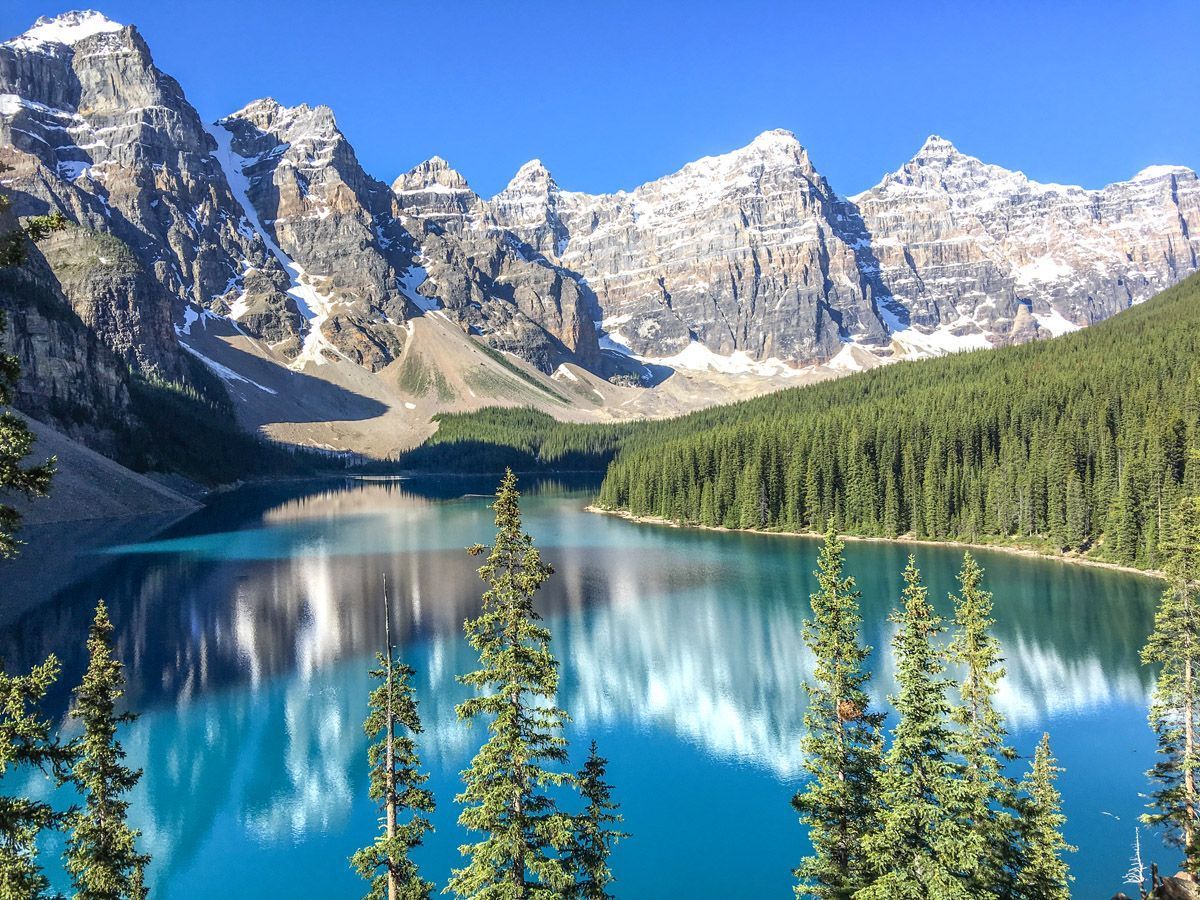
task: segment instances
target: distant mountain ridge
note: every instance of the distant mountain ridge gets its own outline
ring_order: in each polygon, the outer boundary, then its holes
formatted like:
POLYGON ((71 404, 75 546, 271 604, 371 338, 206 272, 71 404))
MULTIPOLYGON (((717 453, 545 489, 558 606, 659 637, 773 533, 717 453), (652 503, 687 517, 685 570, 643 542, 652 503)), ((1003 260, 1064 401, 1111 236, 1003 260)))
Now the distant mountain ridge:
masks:
MULTIPOLYGON (((1148 297, 1200 268, 1200 181, 1185 167, 1159 166, 1099 190, 1043 184, 961 153, 937 136, 875 187, 852 198, 837 194, 793 134, 766 131, 740 150, 696 161, 631 191, 594 195, 562 189, 540 160, 529 161, 499 195, 483 199, 448 162, 435 156, 387 184, 366 173, 329 109, 257 100, 213 124, 204 124, 175 80, 157 68, 138 30, 85 10, 39 20, 27 33, 0 45, 0 162, 12 169, 0 175, 21 216, 59 209, 75 224, 43 247, 27 277, 46 297, 36 317, 22 296, 0 283, 0 304, 17 313, 5 341, 29 373, 21 394, 30 409, 54 419, 69 362, 73 410, 87 408, 88 389, 120 406, 122 365, 149 377, 186 381, 196 359, 224 381, 245 423, 285 440, 376 451, 420 438, 432 412, 498 403, 537 406, 560 416, 604 419, 661 415, 903 358, 1031 340, 1086 326, 1148 297), (41 338, 53 320, 56 340, 41 338)), ((89 428, 62 413, 55 422, 78 436, 89 428)))

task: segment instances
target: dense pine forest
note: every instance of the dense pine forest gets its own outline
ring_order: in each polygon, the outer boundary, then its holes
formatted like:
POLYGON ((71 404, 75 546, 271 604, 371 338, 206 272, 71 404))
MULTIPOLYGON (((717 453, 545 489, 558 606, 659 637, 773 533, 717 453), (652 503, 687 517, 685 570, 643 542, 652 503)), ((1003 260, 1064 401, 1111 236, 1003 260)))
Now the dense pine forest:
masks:
POLYGON ((1196 492, 1200 466, 1187 452, 1200 439, 1200 277, 1193 276, 1143 305, 1083 331, 1051 341, 892 366, 634 430, 609 469, 598 498, 603 507, 690 524, 790 531, 821 530, 831 524, 860 535, 1019 542, 1150 568, 1159 567, 1165 526, 1180 497, 1196 492))

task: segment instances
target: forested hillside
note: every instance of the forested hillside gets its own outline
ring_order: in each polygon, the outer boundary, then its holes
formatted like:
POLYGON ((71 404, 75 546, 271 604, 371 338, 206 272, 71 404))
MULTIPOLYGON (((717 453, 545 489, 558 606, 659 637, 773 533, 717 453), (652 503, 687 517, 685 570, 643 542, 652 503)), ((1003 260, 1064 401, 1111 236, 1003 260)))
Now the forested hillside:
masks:
POLYGON ((1200 447, 1200 277, 1194 276, 1143 304, 1086 330, 1051 341, 892 366, 661 423, 631 432, 606 477, 597 500, 603 507, 693 524, 799 531, 836 527, 855 534, 980 541, 1008 539, 1145 567, 1158 565, 1168 514, 1182 495, 1200 490, 1200 463, 1190 458, 1190 448, 1200 447))

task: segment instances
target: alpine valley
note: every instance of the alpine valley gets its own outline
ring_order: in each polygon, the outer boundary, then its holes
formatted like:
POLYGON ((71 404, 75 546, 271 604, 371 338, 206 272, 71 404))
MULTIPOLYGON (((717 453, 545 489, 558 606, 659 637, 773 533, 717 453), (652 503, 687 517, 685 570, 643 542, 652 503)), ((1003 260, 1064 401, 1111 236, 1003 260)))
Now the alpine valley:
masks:
POLYGON ((276 441, 385 458, 429 436, 436 413, 519 404, 582 423, 660 417, 910 358, 1038 340, 1090 325, 1138 303, 1197 270, 1200 251, 1200 184, 1190 168, 1157 165, 1099 190, 1045 183, 965 155, 936 135, 871 189, 850 198, 834 191, 794 134, 772 129, 732 153, 701 159, 632 191, 593 195, 563 189, 538 159, 523 165, 501 193, 485 199, 445 160, 433 157, 386 183, 365 171, 330 108, 255 100, 215 122, 203 122, 180 84, 157 67, 138 29, 88 10, 42 20, 0 47, 0 175, 18 218, 60 212, 70 224, 39 242, 29 262, 0 281, 0 305, 9 319, 3 343, 21 362, 17 408, 102 452, 116 453, 122 429, 137 423, 139 383, 167 383, 205 395, 228 394, 222 414, 276 441))

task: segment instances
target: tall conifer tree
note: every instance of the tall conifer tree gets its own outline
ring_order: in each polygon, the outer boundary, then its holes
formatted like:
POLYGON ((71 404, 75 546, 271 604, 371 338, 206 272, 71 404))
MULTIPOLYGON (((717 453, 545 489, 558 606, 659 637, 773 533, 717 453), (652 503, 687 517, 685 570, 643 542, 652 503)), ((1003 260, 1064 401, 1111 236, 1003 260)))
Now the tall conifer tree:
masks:
POLYGON ((969 870, 973 893, 978 897, 1010 898, 1015 895, 1014 874, 1018 864, 1014 857, 1017 841, 1016 797, 1015 784, 1004 772, 1004 765, 1017 757, 1007 744, 1003 718, 993 705, 998 683, 1004 675, 999 642, 992 634, 992 595, 983 588, 983 571, 969 553, 965 554, 958 578, 960 591, 953 599, 955 611, 955 635, 948 652, 951 659, 962 666, 961 701, 953 713, 963 760, 962 786, 964 806, 962 813, 969 825, 967 858, 974 861, 969 870))
POLYGON ((904 572, 903 606, 890 617, 899 628, 893 640, 899 693, 893 700, 898 717, 880 781, 881 827, 864 837, 864 849, 877 880, 856 894, 856 900, 966 900, 973 897, 966 874, 971 864, 965 852, 970 845, 968 832, 958 814, 963 804, 959 767, 949 757, 954 743, 942 654, 936 643, 944 628, 931 605, 912 556, 904 572))
POLYGON ((455 800, 464 805, 458 823, 468 830, 484 834, 480 840, 460 847, 469 864, 455 871, 447 889, 460 896, 491 900, 559 897, 571 890, 574 882, 569 862, 563 855, 573 839, 573 817, 559 811, 551 789, 575 783, 574 776, 553 769, 567 761, 567 742, 561 733, 569 716, 555 704, 559 666, 550 649, 550 631, 542 625, 533 603, 536 592, 552 573, 522 527, 516 478, 510 469, 504 476, 493 505, 497 534, 493 546, 475 545, 471 554, 489 553, 478 573, 486 584, 481 615, 464 623, 470 645, 480 654, 480 669, 458 678, 478 693, 456 707, 460 720, 486 719, 490 735, 463 775, 465 787, 455 800))
POLYGON ((1194 873, 1200 871, 1200 836, 1197 832, 1200 803, 1197 779, 1200 774, 1200 736, 1197 732, 1200 714, 1200 497, 1183 498, 1176 509, 1165 569, 1167 583, 1156 614, 1153 632, 1142 652, 1143 663, 1159 665, 1149 719, 1158 739, 1159 760, 1148 773, 1155 786, 1150 796, 1150 812, 1142 817, 1145 823, 1160 827, 1169 842, 1183 849, 1185 870, 1194 873))
POLYGON ((866 688, 870 675, 866 665, 871 649, 860 644, 861 616, 853 578, 843 576, 843 544, 832 527, 828 532, 818 558, 818 590, 810 596, 813 616, 804 626, 804 638, 815 659, 813 679, 805 684, 809 700, 802 743, 809 780, 791 801, 808 829, 814 852, 796 870, 798 896, 845 899, 870 881, 862 844, 865 835, 877 828, 877 781, 882 752, 882 714, 871 711, 866 688))
POLYGON ((411 684, 413 669, 397 659, 390 635, 390 609, 385 580, 384 591, 385 651, 377 655, 377 667, 370 676, 379 683, 370 694, 368 715, 362 728, 373 742, 368 751, 368 762, 370 767, 369 796, 380 803, 382 814, 380 833, 375 841, 351 856, 351 865, 372 884, 366 900, 422 900, 431 896, 434 884, 422 878, 410 855, 433 827, 428 817, 435 809, 434 796, 425 786, 429 776, 421 769, 415 736, 422 732, 415 694, 411 684), (401 822, 400 817, 410 813, 408 821, 401 822))
MULTIPOLYGON (((20 771, 38 769, 59 785, 67 779, 73 756, 72 748, 60 744, 39 708, 48 690, 58 678, 60 667, 57 657, 52 656, 26 674, 11 676, 0 672, 0 778, 20 771)), ((48 894, 49 884, 37 861, 37 840, 43 831, 56 828, 63 818, 49 803, 0 791, 0 898, 23 898, 38 900, 48 894)))
POLYGON ((1063 838, 1061 829, 1066 820, 1061 811, 1061 797, 1054 784, 1060 769, 1051 753, 1048 733, 1044 734, 1038 746, 1029 772, 1022 782, 1024 797, 1021 804, 1021 835, 1022 839, 1021 866, 1017 881, 1017 896, 1026 900, 1069 900, 1071 876, 1063 854, 1075 851, 1063 838))
POLYGON ((121 663, 113 656, 112 625, 103 602, 99 604, 88 637, 89 665, 81 684, 77 687, 71 715, 81 723, 83 732, 78 742, 78 757, 73 766, 73 778, 85 805, 67 816, 69 833, 64 862, 76 889, 75 900, 126 900, 144 880, 144 869, 150 858, 138 852, 135 842, 140 833, 129 827, 126 820, 129 804, 126 796, 138 782, 142 772, 124 766, 125 752, 117 738, 117 727, 133 722, 137 716, 129 712, 118 714, 115 708, 124 691, 125 681, 121 663))
POLYGON ((608 889, 614 879, 608 862, 614 843, 629 836, 616 827, 623 819, 619 812, 619 806, 612 797, 612 789, 607 780, 607 760, 598 754, 596 742, 592 740, 587 761, 577 776, 579 791, 586 805, 584 812, 576 818, 575 833, 570 853, 571 865, 577 879, 571 895, 582 900, 610 900, 608 889))

